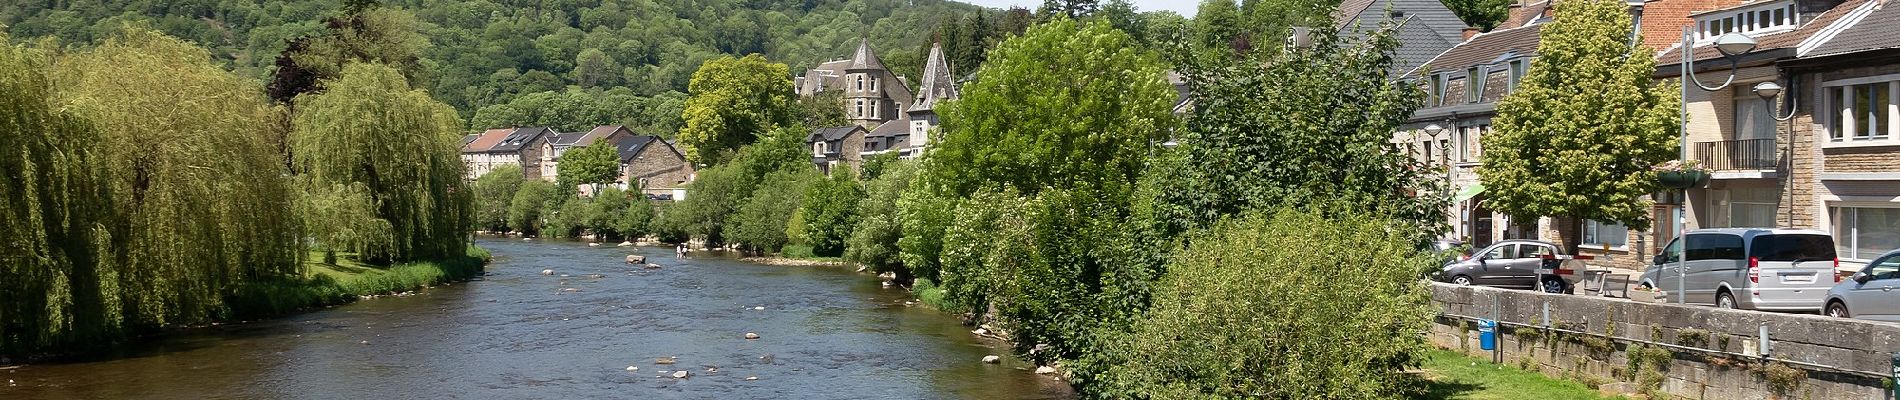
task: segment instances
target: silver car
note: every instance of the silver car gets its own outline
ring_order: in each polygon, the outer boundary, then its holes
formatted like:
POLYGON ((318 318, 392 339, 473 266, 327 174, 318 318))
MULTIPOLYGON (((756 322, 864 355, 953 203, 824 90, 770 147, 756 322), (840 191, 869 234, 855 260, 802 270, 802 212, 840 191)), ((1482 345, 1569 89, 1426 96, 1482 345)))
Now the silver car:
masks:
POLYGON ((1639 286, 1663 290, 1668 293, 1670 301, 1742 309, 1809 312, 1819 311, 1829 288, 1841 281, 1835 271, 1838 261, 1832 237, 1824 232, 1808 230, 1754 228, 1698 229, 1668 243, 1642 276, 1639 286), (1686 260, 1684 250, 1685 238, 1687 243, 1686 260))
POLYGON ((1568 293, 1574 285, 1578 271, 1584 269, 1580 261, 1564 258, 1557 245, 1547 242, 1528 240, 1506 240, 1490 245, 1474 254, 1478 256, 1453 261, 1444 265, 1437 275, 1440 281, 1463 285, 1474 285, 1526 289, 1537 289, 1554 293, 1568 293))
POLYGON ((1900 250, 1895 250, 1886 253, 1852 275, 1850 279, 1835 285, 1830 289, 1824 307, 1826 315, 1835 317, 1890 321, 1900 322, 1900 292, 1893 291, 1900 286, 1900 250))

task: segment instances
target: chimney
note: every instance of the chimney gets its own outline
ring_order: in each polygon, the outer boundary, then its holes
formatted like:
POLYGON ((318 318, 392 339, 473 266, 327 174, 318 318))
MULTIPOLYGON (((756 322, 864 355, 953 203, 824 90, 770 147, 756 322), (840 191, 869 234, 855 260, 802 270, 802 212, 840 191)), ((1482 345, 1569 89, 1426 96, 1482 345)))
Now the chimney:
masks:
POLYGON ((1506 19, 1497 27, 1504 28, 1513 28, 1521 25, 1529 19, 1523 15, 1525 11, 1524 0, 1521 0, 1510 3, 1507 7, 1506 19))
POLYGON ((1554 20, 1554 17, 1556 5, 1554 1, 1546 3, 1546 4, 1542 11, 1542 19, 1549 20, 1554 20))
POLYGON ((1471 26, 1467 26, 1462 29, 1463 40, 1468 41, 1473 37, 1480 33, 1480 28, 1475 27, 1471 26))

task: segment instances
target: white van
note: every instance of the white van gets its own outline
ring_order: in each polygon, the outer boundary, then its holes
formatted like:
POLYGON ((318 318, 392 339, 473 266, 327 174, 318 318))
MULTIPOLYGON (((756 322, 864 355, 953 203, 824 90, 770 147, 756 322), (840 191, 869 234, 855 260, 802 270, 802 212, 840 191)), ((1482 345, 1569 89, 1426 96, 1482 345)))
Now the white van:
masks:
POLYGON ((1697 229, 1669 243, 1642 276, 1639 285, 1667 292, 1671 302, 1677 302, 1680 295, 1688 303, 1710 305, 1723 308, 1787 311, 1818 312, 1830 288, 1840 281, 1835 245, 1832 237, 1823 232, 1807 230, 1752 228, 1697 229), (1676 293, 1681 276, 1687 276, 1681 293, 1676 293), (1686 262, 1681 261, 1685 242, 1687 246, 1686 262))

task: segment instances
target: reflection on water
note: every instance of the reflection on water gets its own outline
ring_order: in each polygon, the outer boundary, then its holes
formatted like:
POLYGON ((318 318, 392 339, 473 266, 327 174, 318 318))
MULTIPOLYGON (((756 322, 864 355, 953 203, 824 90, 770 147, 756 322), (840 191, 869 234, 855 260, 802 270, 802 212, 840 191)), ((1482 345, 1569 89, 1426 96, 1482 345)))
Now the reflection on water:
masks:
POLYGON ((572 242, 525 242, 496 239, 480 242, 497 256, 485 280, 430 289, 414 296, 382 298, 270 321, 214 327, 165 338, 109 360, 28 366, 0 372, 13 386, 0 385, 0 399, 403 398, 719 398, 1032 399, 1069 397, 1067 385, 1029 372, 1026 364, 981 365, 981 356, 1007 352, 1002 344, 978 341, 950 315, 904 304, 905 292, 881 288, 875 279, 840 269, 762 266, 711 256, 675 260, 667 248, 592 248, 572 242), (665 267, 657 270, 631 269, 622 260, 629 253, 643 254, 665 267), (690 371, 689 379, 671 378, 675 370, 690 371), (656 364, 662 357, 677 357, 674 364, 656 364), (762 339, 745 340, 746 332, 757 332, 762 339))

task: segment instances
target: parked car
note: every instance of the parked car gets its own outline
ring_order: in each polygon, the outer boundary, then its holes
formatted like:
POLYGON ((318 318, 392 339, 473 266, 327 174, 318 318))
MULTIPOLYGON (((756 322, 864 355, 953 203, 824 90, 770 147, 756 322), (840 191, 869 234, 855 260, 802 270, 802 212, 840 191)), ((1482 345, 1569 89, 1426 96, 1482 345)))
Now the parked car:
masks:
POLYGON ((1900 292, 1893 291, 1900 286, 1900 250, 1892 250, 1878 257, 1850 277, 1847 281, 1836 284, 1829 290, 1824 305, 1825 314, 1833 317, 1854 318, 1900 322, 1900 292))
POLYGON ((1580 260, 1565 258, 1557 245, 1547 242, 1528 240, 1507 240, 1490 245, 1475 253, 1476 257, 1468 257, 1445 264, 1437 275, 1440 281, 1462 285, 1474 285, 1526 289, 1537 289, 1553 293, 1569 293, 1575 285, 1578 275, 1585 267, 1580 260))
POLYGON ((1427 254, 1431 254, 1436 262, 1440 265, 1469 258, 1469 248, 1461 241, 1454 239, 1438 239, 1426 244, 1421 247, 1420 251, 1427 254))
POLYGON ((1833 238, 1824 232, 1809 230, 1755 228, 1697 229, 1668 243, 1643 274, 1638 286, 1663 290, 1673 301, 1742 309, 1813 312, 1819 311, 1830 287, 1841 281, 1835 270, 1838 264, 1833 238), (1679 282, 1684 293, 1677 293, 1679 282))

